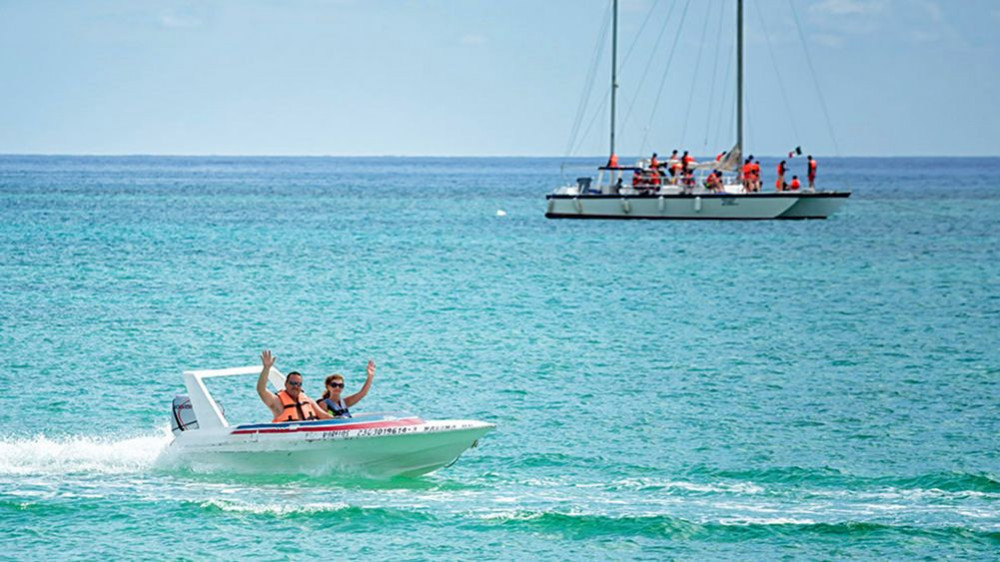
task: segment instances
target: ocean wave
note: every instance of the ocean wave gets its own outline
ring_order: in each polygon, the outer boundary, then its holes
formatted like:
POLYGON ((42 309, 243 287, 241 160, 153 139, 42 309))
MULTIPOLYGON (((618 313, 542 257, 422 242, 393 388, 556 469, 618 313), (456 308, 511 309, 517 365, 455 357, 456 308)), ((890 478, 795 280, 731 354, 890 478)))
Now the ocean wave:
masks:
POLYGON ((554 533, 577 539, 606 536, 643 536, 654 538, 685 539, 726 542, 759 538, 786 537, 919 537, 933 539, 967 539, 979 543, 1000 544, 1000 531, 957 526, 922 526, 863 521, 846 521, 822 522, 811 519, 782 516, 770 518, 758 517, 734 517, 704 521, 694 521, 674 516, 660 514, 615 516, 593 514, 508 510, 476 514, 482 525, 499 526, 531 532, 554 533))
POLYGON ((52 438, 42 434, 27 438, 8 438, 0 440, 0 475, 31 475, 89 473, 99 473, 110 474, 140 472, 150 468, 161 451, 171 440, 165 431, 152 435, 124 437, 86 436, 68 436, 52 438))
POLYGON ((432 515, 414 508, 402 509, 372 506, 358 506, 336 501, 300 503, 270 502, 257 503, 231 500, 212 499, 200 502, 184 502, 190 505, 195 505, 202 511, 210 514, 215 513, 243 514, 255 516, 273 516, 284 520, 302 518, 314 522, 329 519, 335 521, 340 525, 352 523, 361 523, 365 525, 405 522, 425 521, 435 519, 432 515))
POLYGON ((621 490, 644 491, 675 491, 699 493, 720 493, 753 495, 763 493, 765 488, 751 482, 719 482, 707 483, 643 477, 641 478, 625 478, 611 483, 607 489, 614 491, 621 490))
POLYGON ((687 471, 687 475, 693 477, 732 480, 757 484, 775 483, 776 484, 836 487, 854 490, 873 487, 892 489, 921 490, 939 490, 947 492, 977 492, 991 494, 1000 494, 1000 477, 992 473, 978 472, 941 471, 917 475, 879 476, 859 476, 829 467, 809 468, 794 466, 736 470, 715 468, 699 465, 687 471))

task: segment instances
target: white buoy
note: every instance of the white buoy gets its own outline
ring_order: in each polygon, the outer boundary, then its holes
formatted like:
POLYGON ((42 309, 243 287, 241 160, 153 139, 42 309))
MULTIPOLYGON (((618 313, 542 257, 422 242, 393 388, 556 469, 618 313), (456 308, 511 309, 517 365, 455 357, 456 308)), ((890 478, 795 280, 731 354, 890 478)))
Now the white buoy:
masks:
POLYGON ((502 217, 507 216, 507 212, 501 209, 496 211, 496 216, 498 217, 502 217))

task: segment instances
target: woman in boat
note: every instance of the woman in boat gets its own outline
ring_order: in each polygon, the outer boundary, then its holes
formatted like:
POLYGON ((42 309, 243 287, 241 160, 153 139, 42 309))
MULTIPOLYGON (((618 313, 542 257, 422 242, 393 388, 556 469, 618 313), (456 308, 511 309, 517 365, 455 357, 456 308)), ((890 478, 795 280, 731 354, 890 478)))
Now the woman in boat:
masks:
POLYGON ((333 417, 351 417, 349 409, 366 396, 371 387, 375 372, 375 363, 369 359, 367 366, 367 376, 366 381, 360 391, 347 397, 341 397, 341 393, 345 385, 343 376, 339 374, 332 374, 325 379, 325 388, 323 396, 317 403, 333 417))

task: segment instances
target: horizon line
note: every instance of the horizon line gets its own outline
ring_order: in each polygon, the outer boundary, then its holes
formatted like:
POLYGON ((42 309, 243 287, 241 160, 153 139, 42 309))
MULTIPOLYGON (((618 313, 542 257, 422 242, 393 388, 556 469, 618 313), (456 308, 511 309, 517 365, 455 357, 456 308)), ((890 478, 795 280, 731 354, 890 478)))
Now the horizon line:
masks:
MULTIPOLYGON (((404 154, 257 154, 251 153, 245 154, 207 153, 199 154, 165 153, 60 153, 35 152, 13 153, 0 153, 0 157, 72 157, 115 158, 155 157, 174 158, 368 158, 372 159, 385 158, 484 158, 507 159, 519 158, 542 159, 583 159, 604 160, 606 156, 588 155, 565 156, 561 155, 467 155, 404 154)), ((832 155, 816 153, 817 158, 848 158, 871 159, 900 158, 1000 158, 1000 154, 921 154, 899 155, 832 155)), ((782 158, 786 155, 758 154, 763 158, 782 158)), ((620 158, 642 158, 637 156, 620 156, 620 158)), ((802 159, 807 155, 801 155, 802 159)))

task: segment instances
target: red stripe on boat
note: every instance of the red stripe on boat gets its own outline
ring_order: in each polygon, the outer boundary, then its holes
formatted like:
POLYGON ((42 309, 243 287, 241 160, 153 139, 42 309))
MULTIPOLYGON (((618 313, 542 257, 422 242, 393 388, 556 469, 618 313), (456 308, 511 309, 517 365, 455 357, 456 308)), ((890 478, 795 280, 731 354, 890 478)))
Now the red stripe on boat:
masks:
POLYGON ((356 423, 348 423, 333 425, 328 425, 308 426, 256 429, 235 430, 230 434, 277 433, 316 432, 343 431, 361 429, 370 429, 419 425, 424 422, 418 418, 408 418, 397 420, 356 423))

